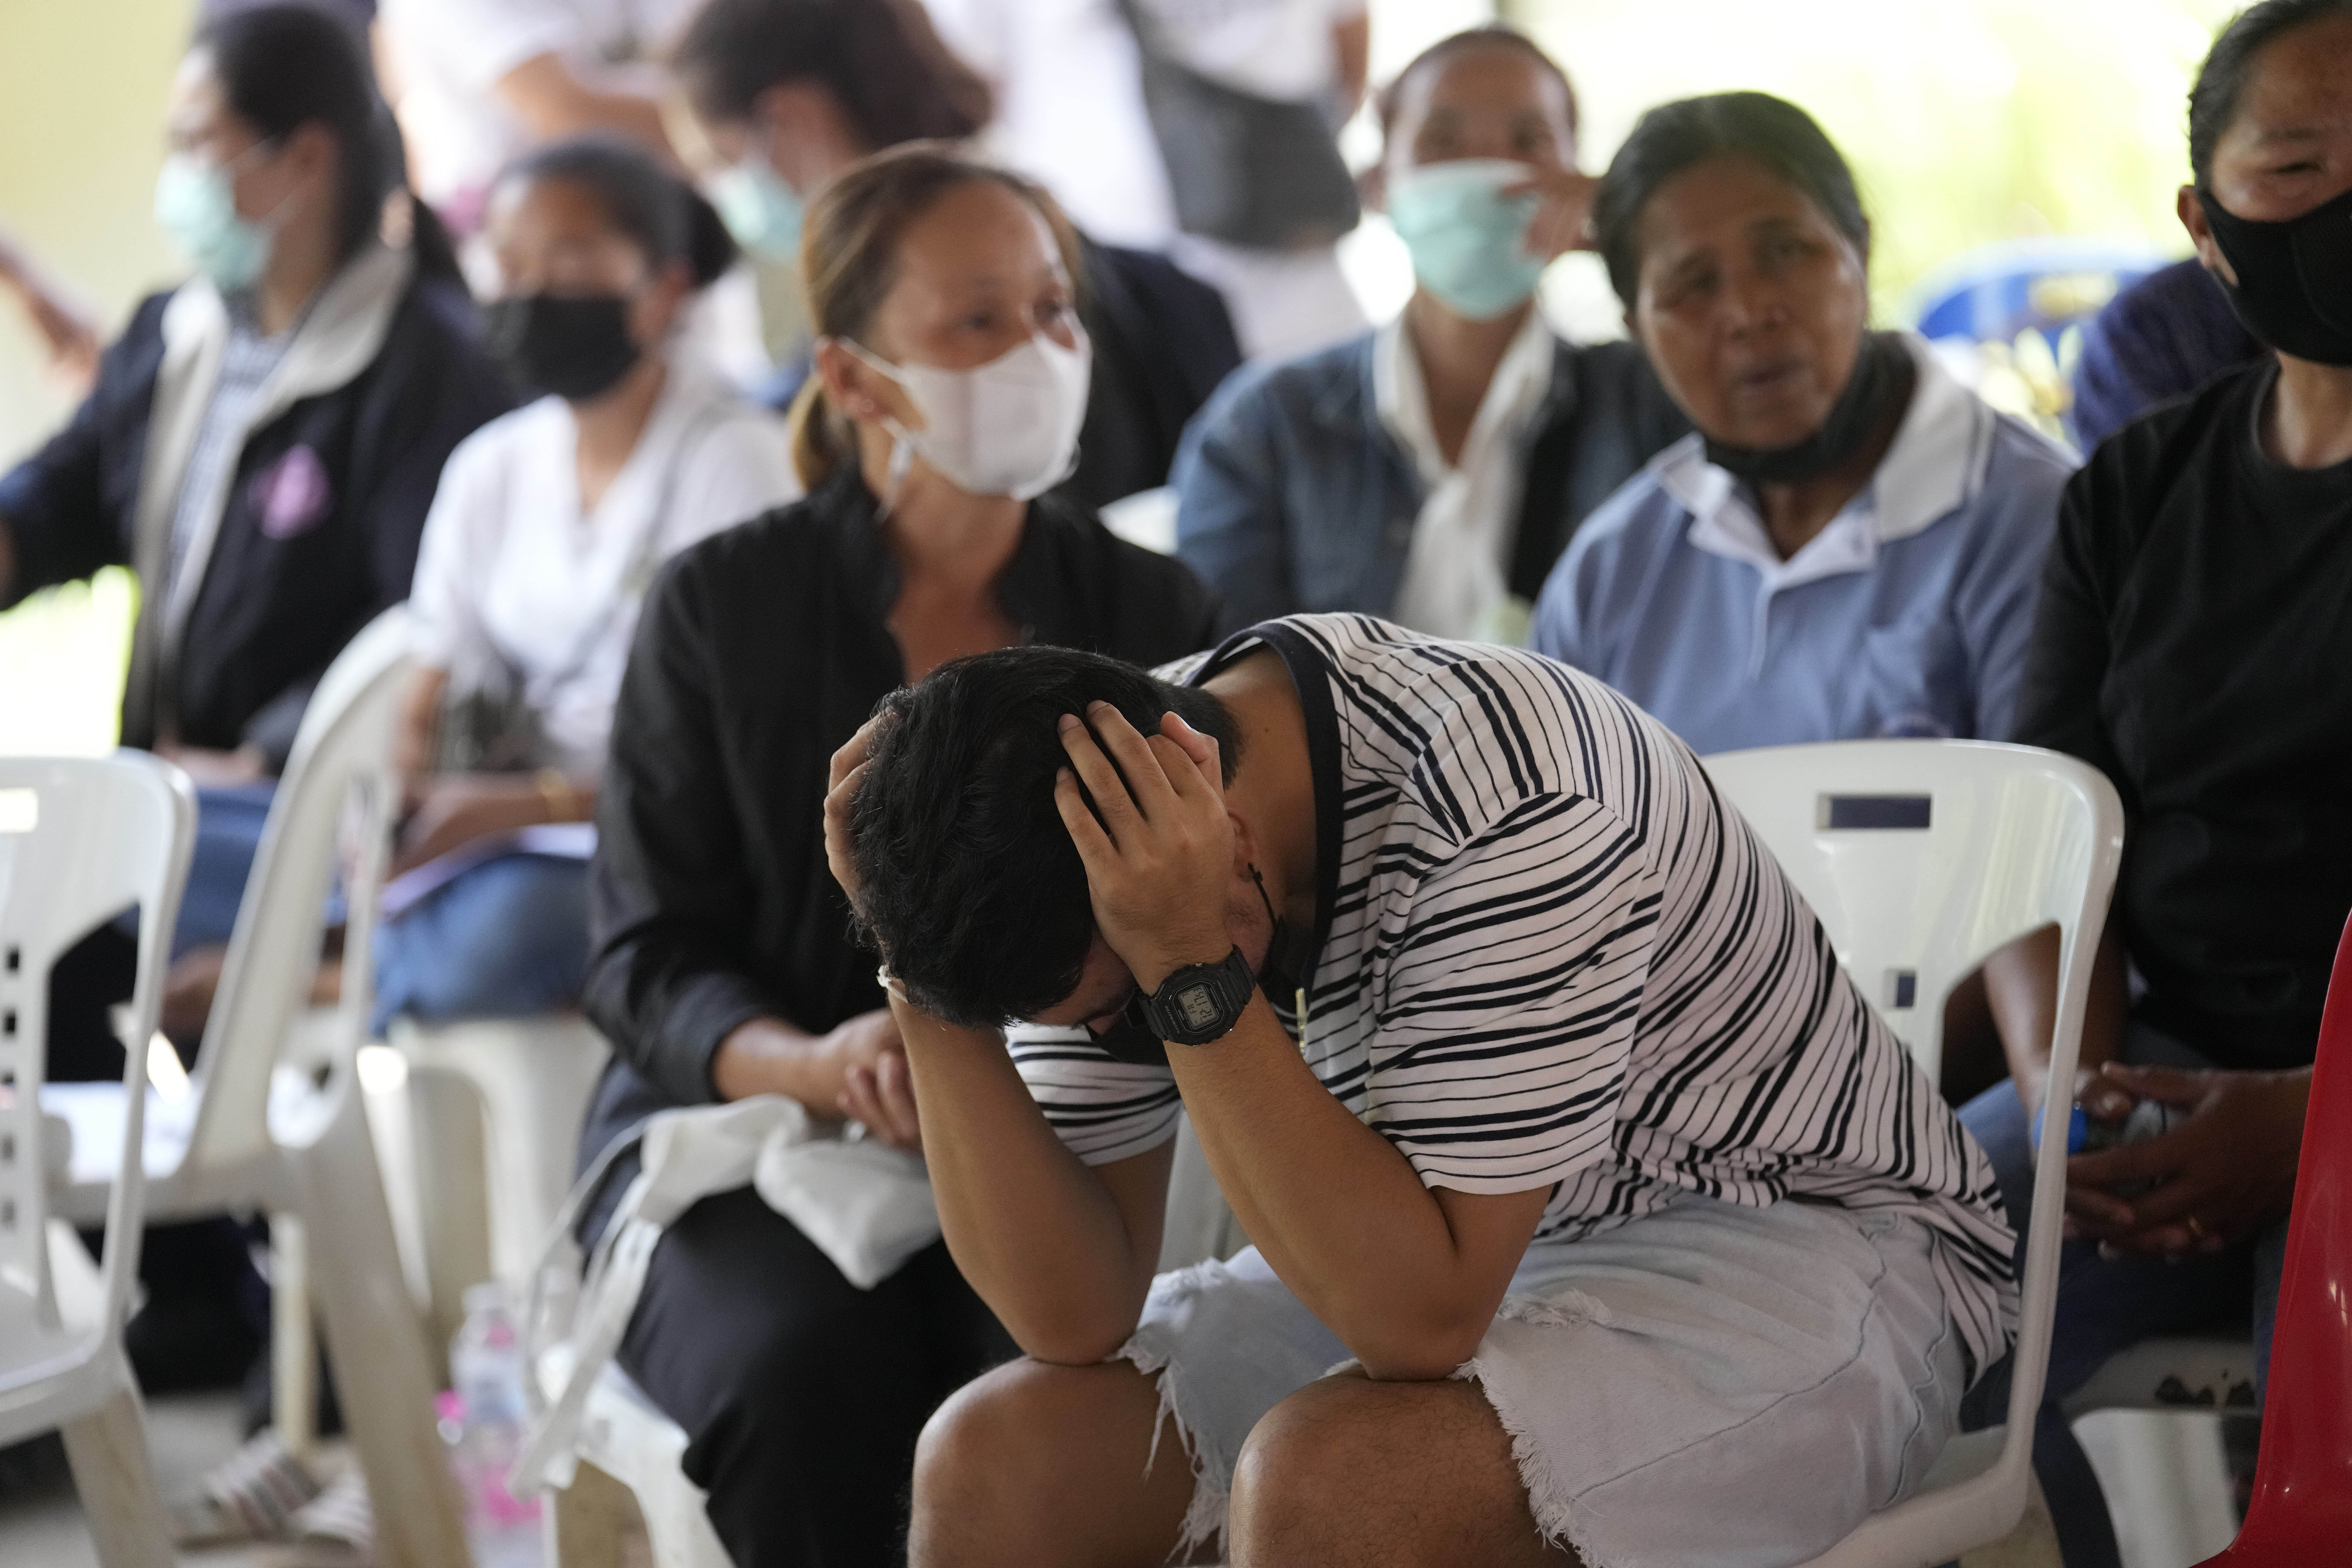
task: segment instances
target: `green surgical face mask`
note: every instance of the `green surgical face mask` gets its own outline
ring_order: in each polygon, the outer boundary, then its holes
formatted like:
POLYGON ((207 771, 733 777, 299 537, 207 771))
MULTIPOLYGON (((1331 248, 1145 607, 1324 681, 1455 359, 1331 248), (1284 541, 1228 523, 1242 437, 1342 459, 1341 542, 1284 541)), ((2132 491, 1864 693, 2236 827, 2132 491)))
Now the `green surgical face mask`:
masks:
POLYGON ((166 237, 225 294, 252 287, 268 265, 274 236, 269 224, 243 216, 236 207, 233 182, 236 165, 263 149, 258 145, 230 164, 213 163, 184 152, 168 156, 160 173, 155 192, 154 217, 166 237))
POLYGON ((1472 320, 1490 320, 1518 307, 1532 296, 1548 261, 1524 248, 1528 226, 1540 200, 1532 193, 1507 198, 1499 193, 1533 174, 1529 165, 1504 160, 1475 159, 1428 163, 1401 172, 1388 183, 1387 212, 1393 227, 1409 250, 1417 281, 1445 306, 1472 320))
POLYGON ((754 152, 710 178, 709 184, 710 197, 737 243, 750 255, 767 261, 792 262, 798 258, 805 205, 802 196, 782 179, 763 157, 754 152))

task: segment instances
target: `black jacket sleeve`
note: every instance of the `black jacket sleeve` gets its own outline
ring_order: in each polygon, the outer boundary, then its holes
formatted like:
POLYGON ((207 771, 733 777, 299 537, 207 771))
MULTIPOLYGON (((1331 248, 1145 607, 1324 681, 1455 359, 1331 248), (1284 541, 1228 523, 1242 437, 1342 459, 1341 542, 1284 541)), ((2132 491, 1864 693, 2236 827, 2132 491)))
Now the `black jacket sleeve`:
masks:
POLYGON ((675 1104, 706 1103, 718 1098, 709 1069, 719 1045, 734 1027, 756 1016, 791 1016, 751 974, 750 938, 757 917, 757 884, 730 791, 733 774, 724 752, 716 703, 709 621, 691 553, 672 564, 648 594, 618 700, 597 814, 598 847, 591 874, 591 957, 583 1005, 622 1058, 675 1104))
MULTIPOLYGON (((108 501, 110 467, 144 456, 112 450, 127 404, 152 401, 153 378, 160 358, 161 318, 168 295, 146 301, 101 360, 97 384, 65 427, 0 479, 0 527, 6 531, 15 558, 14 578, 0 588, 0 610, 46 587, 89 575, 106 566, 130 563, 127 520, 108 501)), ((143 437, 144 407, 131 426, 143 437)), ((133 475, 112 474, 118 483, 133 475)))

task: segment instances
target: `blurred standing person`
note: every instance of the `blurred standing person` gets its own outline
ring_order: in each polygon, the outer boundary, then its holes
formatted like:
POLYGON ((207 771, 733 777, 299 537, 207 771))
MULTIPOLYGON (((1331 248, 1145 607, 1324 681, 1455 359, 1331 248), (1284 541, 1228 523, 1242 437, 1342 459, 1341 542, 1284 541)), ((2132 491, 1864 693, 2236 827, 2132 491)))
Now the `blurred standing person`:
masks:
MULTIPOLYGON (((1085 399, 1089 345, 1074 310, 1076 251, 1051 200, 1023 178, 918 144, 882 153, 836 176, 809 207, 806 243, 819 363, 795 414, 795 456, 809 498, 681 552, 649 595, 620 693, 599 806, 587 1010, 615 1047, 583 1133, 583 1163, 622 1142, 660 1109, 782 1094, 821 1119, 850 1118, 902 1148, 920 1139, 898 1032, 824 853, 822 810, 832 757, 888 693, 962 655, 1032 642, 1077 647, 1139 662, 1171 658, 1211 638, 1213 601, 1183 565, 1122 542, 1051 487, 1070 465, 1085 399)), ((703 1196, 669 1226, 656 1247, 617 1359, 689 1437, 682 1462, 736 1563, 866 1567, 903 1562, 903 1503, 920 1425, 945 1396, 1013 1347, 936 1240, 867 1290, 854 1286, 808 1237, 748 1187, 703 1196)), ((638 1162, 623 1144, 581 1237, 593 1247, 638 1162)))
POLYGON ((1661 454, 1588 521, 1542 592, 1533 646, 1621 690, 1699 752, 1902 735, 2007 740, 2012 732, 2037 575, 2073 460, 2063 449, 1961 387, 1916 336, 1868 331, 1870 226, 1844 158, 1803 110, 1759 92, 1683 100, 1648 111, 1613 159, 1595 205, 1595 230, 1631 330, 1697 432, 1661 454))
MULTIPOLYGON (((824 184, 864 155, 914 141, 967 142, 990 120, 990 89, 942 45, 917 0, 709 0, 683 35, 672 61, 697 128, 708 186, 741 245, 757 257, 797 260, 803 212, 824 184)), ((1078 234, 1077 307, 1093 346, 1090 394, 1069 493, 1091 507, 1165 484, 1185 423, 1240 360, 1230 319, 1219 292, 1155 254, 1097 243, 1078 234)))
POLYGON ((1413 256, 1417 288, 1398 319, 1337 348, 1233 377, 1192 426, 1177 465, 1179 553, 1222 594, 1232 627, 1299 611, 1362 611, 1440 637, 1524 644, 1531 601, 1581 519, 1685 426, 1633 343, 1572 346, 1551 331, 1534 296, 1545 265, 1581 238, 1593 181, 1575 171, 1577 104, 1564 71, 1523 34, 1491 26, 1444 38, 1409 64, 1382 96, 1384 203, 1413 256))
POLYGON ((737 254, 715 211, 636 143, 604 135, 563 140, 523 157, 494 183, 484 230, 497 257, 501 293, 486 307, 488 342, 517 383, 544 395, 475 433, 453 453, 426 524, 413 596, 417 662, 403 708, 398 752, 413 801, 394 869, 415 872, 415 900, 388 910, 377 936, 378 1024, 404 1012, 425 1020, 542 1013, 576 1005, 587 956, 584 841, 531 849, 523 829, 593 820, 614 702, 642 596, 663 562, 687 544, 798 496, 781 422, 741 400, 677 342, 683 314, 737 254))
MULTIPOLYGON (((142 589, 122 710, 121 740, 178 762, 199 784, 199 837, 178 928, 166 1027, 192 1052, 271 798, 315 683, 352 635, 408 594, 425 513, 450 450, 509 404, 503 378, 475 344, 473 311, 436 224, 420 211, 405 244, 386 244, 379 226, 400 175, 361 41, 323 10, 289 5, 238 9, 204 26, 178 69, 166 114, 170 152, 156 189, 157 221, 198 270, 184 286, 143 301, 100 361, 95 388, 63 431, 0 479, 0 605, 113 563, 133 566, 142 589)), ((132 1360, 150 1388, 236 1374, 260 1342, 234 1302, 251 1270, 237 1239, 203 1268, 156 1244, 142 1256, 152 1295, 130 1334, 132 1360), (222 1287, 190 1291, 165 1277, 193 1270, 222 1287)), ((52 1010, 51 1077, 119 1077, 121 1057, 104 1007, 130 989, 130 939, 109 926, 67 957, 52 1010)))
POLYGON ((459 234, 478 228, 490 185, 500 170, 531 145, 585 132, 602 130, 629 137, 664 156, 670 152, 660 105, 666 84, 656 61, 695 9, 695 0, 380 0, 379 19, 394 102, 412 151, 417 191, 459 234))
MULTIPOLYGON (((1229 209, 1268 158, 1269 128, 1280 124, 1283 143, 1306 132, 1286 108, 1319 121, 1327 165, 1340 168, 1331 137, 1360 103, 1367 81, 1370 27, 1364 0, 926 0, 944 37, 994 85, 1000 101, 988 141, 1004 160, 1046 184, 1082 229, 1108 244, 1161 251, 1224 290, 1244 351, 1251 360, 1285 360, 1357 335, 1367 321, 1338 264, 1333 243, 1355 223, 1352 202, 1329 223, 1235 239, 1190 228, 1183 216, 1196 202, 1229 209), (1221 142, 1214 132, 1236 118, 1248 129, 1221 142)), ((1308 177, 1287 185, 1295 203, 1325 184, 1308 177)))

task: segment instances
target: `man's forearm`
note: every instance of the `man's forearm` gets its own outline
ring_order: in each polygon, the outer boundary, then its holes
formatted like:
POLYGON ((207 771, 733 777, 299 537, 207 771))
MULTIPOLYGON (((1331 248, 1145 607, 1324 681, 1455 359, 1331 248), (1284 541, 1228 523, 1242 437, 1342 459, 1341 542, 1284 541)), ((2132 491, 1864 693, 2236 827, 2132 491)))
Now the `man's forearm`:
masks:
MULTIPOLYGON (((1358 1120, 1318 1081, 1263 999, 1255 997, 1241 1024, 1225 1038, 1199 1048, 1171 1047, 1178 1080, 1213 1171, 1255 1246, 1284 1281, 1355 1353, 1375 1377, 1428 1378, 1447 1375, 1470 1353, 1490 1321, 1507 1278, 1464 1246, 1439 1199, 1388 1141, 1358 1120)), ((1522 1250, 1542 1205, 1535 1194, 1515 1247, 1522 1250)))
POLYGON ((1110 1356, 1134 1331, 1156 1265, 1171 1149, 1167 1146, 1098 1172, 1087 1166, 1061 1142, 1031 1096, 998 1036, 952 1027, 895 998, 893 1004, 920 1112, 923 1145, 947 1242, 961 1270, 1026 1353, 1045 1361, 1085 1365, 1110 1356))
MULTIPOLYGON (((2029 1115, 2042 1102, 2057 1014, 2060 932, 2050 926, 2012 942, 1990 955, 1984 967, 1988 1000, 2011 1074, 2029 1115)), ((2119 1052, 2128 1003, 2125 954, 2111 923, 2102 933, 2092 956, 2093 968, 2080 1045, 2077 1070, 2095 1070, 2119 1052)))

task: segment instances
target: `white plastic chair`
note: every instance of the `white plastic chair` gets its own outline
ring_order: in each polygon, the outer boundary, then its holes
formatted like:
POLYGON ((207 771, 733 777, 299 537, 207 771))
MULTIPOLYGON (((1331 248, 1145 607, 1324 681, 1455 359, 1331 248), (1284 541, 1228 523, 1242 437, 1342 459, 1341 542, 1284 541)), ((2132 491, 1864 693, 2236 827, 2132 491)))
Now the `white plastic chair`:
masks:
POLYGON ((572 1182, 578 1142, 587 1105, 610 1051, 602 1035, 578 1013, 531 1017, 469 1020, 430 1026, 398 1017, 387 1031, 388 1042, 408 1062, 411 1116, 418 1149, 417 1173, 426 1199, 418 1205, 424 1269, 438 1322, 454 1330, 465 1289, 492 1277, 521 1294, 572 1182), (475 1117, 478 1140, 446 1123, 451 1112, 475 1117))
MULTIPOLYGON (((583 1462, 570 1489, 550 1489, 547 1560, 557 1568, 619 1568, 618 1527, 626 1494, 643 1517, 656 1568, 730 1568, 730 1560, 707 1518, 707 1497, 678 1468, 688 1438, 681 1428, 646 1396, 616 1363, 604 1367, 584 1409, 575 1451, 583 1462)), ((1188 1118, 1180 1121, 1160 1264, 1162 1272, 1213 1258, 1230 1257, 1246 1243, 1207 1165, 1188 1118)), ((556 1397, 569 1378, 569 1347, 558 1346, 544 1358, 538 1371, 549 1398, 556 1397)))
POLYGON ((0 760, 0 1446, 60 1427, 98 1554, 107 1568, 168 1568, 173 1557, 145 1438, 139 1393, 122 1346, 142 1227, 143 1194, 138 1146, 141 1098, 131 1100, 129 1138, 90 1155, 113 1161, 104 1215, 103 1268, 94 1268, 70 1226, 49 1216, 48 1186, 64 1154, 42 1114, 51 967, 89 930, 134 903, 141 916, 136 974, 126 1034, 124 1092, 142 1087, 194 835, 194 795, 179 770, 143 753, 125 752, 102 759, 0 760))
MULTIPOLYGON (((369 1006, 372 920, 398 791, 388 761, 394 702, 405 672, 408 630, 397 608, 365 627, 323 677, 308 709, 262 836, 187 1097, 174 1103, 147 1099, 143 1146, 151 1221, 186 1219, 229 1211, 268 1211, 276 1242, 276 1363, 280 1427, 295 1435, 307 1429, 310 1400, 308 1284, 314 1283, 348 1428, 371 1492, 377 1561, 390 1568, 438 1568, 468 1562, 459 1502, 432 1410, 433 1363, 404 1277, 355 1071, 369 1006), (354 850, 343 871, 349 912, 340 1004, 328 1020, 324 1068, 315 1073, 283 1059, 303 1017, 320 957, 328 894, 347 844, 354 850)), ((88 1224, 104 1205, 103 1160, 117 1146, 132 1100, 118 1085, 51 1085, 44 1100, 73 1125, 74 1156, 58 1209, 88 1224)))
MULTIPOLYGON (((2048 924, 2060 928, 2059 1008, 2050 1058, 2053 1082, 2072 1082, 2097 935, 2102 930, 2120 857, 2124 817, 2113 786, 2094 768, 2057 754, 2023 747, 1963 742, 1870 741, 1724 753, 1703 760, 1720 793, 1744 816, 1820 917, 1843 964, 1932 1078, 1939 1068, 1942 1006, 1950 989, 2001 945, 2048 924)), ((2011 1423, 1952 1439, 1918 1494, 1870 1518, 1808 1568, 1923 1568, 2008 1534, 2024 1514, 2032 1490, 2032 1413, 2041 1403, 2055 1302, 2065 1154, 2062 1137, 2041 1145, 2011 1383, 2011 1423)))

